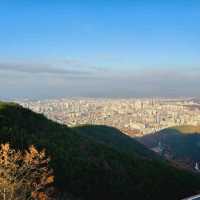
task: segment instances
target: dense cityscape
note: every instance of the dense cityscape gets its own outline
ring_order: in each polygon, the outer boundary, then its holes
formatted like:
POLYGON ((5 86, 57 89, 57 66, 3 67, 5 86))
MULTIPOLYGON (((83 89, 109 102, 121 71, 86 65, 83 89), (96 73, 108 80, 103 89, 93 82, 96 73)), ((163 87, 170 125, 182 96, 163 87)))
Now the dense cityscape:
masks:
POLYGON ((30 100, 16 101, 24 107, 28 108, 38 113, 42 113, 48 118, 58 122, 63 123, 69 126, 75 126, 85 124, 90 124, 107 125, 115 127, 132 136, 139 136, 156 132, 157 131, 169 127, 181 125, 200 125, 200 103, 197 99, 189 98, 168 99, 164 98, 145 98, 137 99, 139 98, 125 99, 113 99, 73 98, 65 98, 61 99, 48 100, 36 101, 28 101, 30 100))

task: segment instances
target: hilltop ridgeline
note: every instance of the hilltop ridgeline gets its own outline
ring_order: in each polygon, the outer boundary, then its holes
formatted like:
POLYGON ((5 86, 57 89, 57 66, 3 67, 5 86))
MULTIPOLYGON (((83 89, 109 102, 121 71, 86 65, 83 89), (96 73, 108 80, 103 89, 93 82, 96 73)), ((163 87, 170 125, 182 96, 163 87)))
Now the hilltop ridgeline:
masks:
POLYGON ((138 139, 138 140, 149 148, 151 149, 155 149, 156 147, 160 146, 161 151, 160 153, 165 157, 176 162, 182 166, 186 167, 189 169, 193 170, 196 163, 200 164, 200 156, 199 152, 200 144, 200 126, 188 126, 184 125, 186 126, 181 126, 168 128, 160 131, 154 134, 144 136, 138 139))
POLYGON ((0 102, 0 142, 3 143, 9 142, 14 148, 24 149, 32 144, 39 148, 45 148, 52 161, 51 165, 54 170, 55 176, 55 186, 64 193, 69 193, 76 197, 80 197, 81 199, 92 200, 108 199, 123 200, 137 199, 144 200, 160 199, 164 200, 172 199, 177 200, 195 193, 200 190, 200 178, 192 173, 172 167, 164 160, 157 156, 151 151, 133 139, 125 135, 118 130, 111 127, 101 126, 85 126, 72 128, 59 124, 47 119, 43 115, 35 113, 16 104, 0 102))

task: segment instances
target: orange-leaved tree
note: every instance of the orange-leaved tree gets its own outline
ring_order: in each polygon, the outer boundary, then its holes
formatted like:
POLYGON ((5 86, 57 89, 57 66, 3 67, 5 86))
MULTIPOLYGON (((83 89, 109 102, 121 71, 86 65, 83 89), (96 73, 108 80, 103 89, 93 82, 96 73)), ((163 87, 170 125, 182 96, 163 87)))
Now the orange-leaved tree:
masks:
POLYGON ((42 200, 52 199, 50 197, 53 190, 52 184, 54 180, 53 171, 49 167, 49 163, 50 159, 45 155, 45 150, 39 151, 33 146, 30 146, 29 149, 24 152, 20 151, 16 151, 15 149, 10 148, 10 144, 1 144, 0 153, 0 200, 29 200, 33 199, 42 200))

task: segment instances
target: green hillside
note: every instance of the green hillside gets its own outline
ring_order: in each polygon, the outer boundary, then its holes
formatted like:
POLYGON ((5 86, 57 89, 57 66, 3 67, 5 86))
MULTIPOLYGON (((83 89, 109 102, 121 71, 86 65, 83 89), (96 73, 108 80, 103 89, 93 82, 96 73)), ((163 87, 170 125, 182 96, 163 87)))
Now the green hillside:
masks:
POLYGON ((7 142, 11 143, 13 147, 22 149, 27 148, 30 144, 34 144, 37 148, 45 148, 51 157, 51 164, 54 170, 55 176, 55 186, 63 191, 86 200, 98 200, 102 199, 125 200, 135 199, 148 200, 156 199, 169 200, 167 199, 175 200, 194 194, 200 190, 200 178, 192 173, 186 171, 175 169, 159 159, 150 151, 130 138, 123 136, 121 132, 109 127, 93 126, 87 127, 69 128, 65 125, 61 125, 45 118, 43 115, 35 113, 18 105, 0 102, 0 142, 3 143, 7 142), (126 142, 126 146, 122 144, 121 140, 126 142), (111 136, 103 135, 104 133, 112 135, 111 136))
POLYGON ((124 134, 117 129, 112 127, 99 125, 84 125, 82 126, 74 128, 81 134, 90 138, 96 141, 109 146, 122 153, 124 153, 128 154, 132 156, 137 156, 141 158, 142 157, 146 159, 159 159, 159 157, 153 152, 144 147, 144 145, 143 145, 134 139, 124 134))

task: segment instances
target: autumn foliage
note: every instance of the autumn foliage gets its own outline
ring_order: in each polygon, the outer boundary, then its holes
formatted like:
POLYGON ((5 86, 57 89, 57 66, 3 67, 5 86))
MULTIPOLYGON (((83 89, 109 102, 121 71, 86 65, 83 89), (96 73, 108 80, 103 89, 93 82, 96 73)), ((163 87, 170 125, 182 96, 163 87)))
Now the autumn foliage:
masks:
POLYGON ((52 184, 54 180, 53 171, 48 167, 49 159, 45 154, 45 150, 39 151, 33 146, 30 146, 29 149, 24 152, 18 151, 11 149, 9 144, 2 144, 0 150, 0 199, 3 200, 47 200, 51 199, 51 194, 53 191, 52 184))

